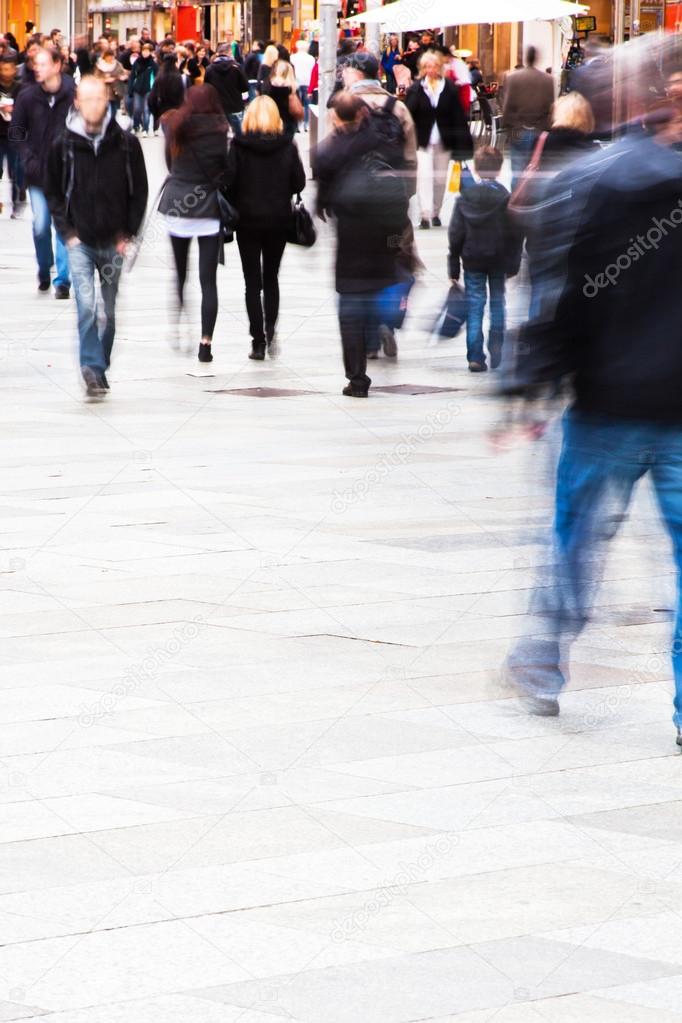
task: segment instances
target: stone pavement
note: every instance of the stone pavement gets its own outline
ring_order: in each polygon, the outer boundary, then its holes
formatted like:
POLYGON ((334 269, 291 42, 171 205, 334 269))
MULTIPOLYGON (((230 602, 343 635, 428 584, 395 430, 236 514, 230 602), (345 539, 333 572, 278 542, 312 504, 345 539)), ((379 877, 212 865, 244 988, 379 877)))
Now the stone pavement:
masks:
MULTIPOLYGON (((438 349, 426 346, 428 320, 445 290, 444 231, 418 237, 427 266, 396 364, 374 363, 375 391, 367 402, 344 399, 327 232, 312 252, 288 250, 282 271, 282 358, 261 365, 249 362, 241 276, 234 246, 220 275, 221 317, 208 374, 191 356, 168 348, 169 249, 152 225, 134 272, 124 282, 109 400, 85 405, 76 369, 73 305, 36 294, 29 221, 0 221, 2 485, 0 491, 1 762, 0 767, 0 1020, 43 1019, 51 1023, 446 1023, 670 1022, 682 1020, 680 762, 673 743, 667 649, 673 583, 667 549, 647 490, 611 552, 595 621, 575 649, 572 684, 557 720, 528 719, 498 685, 499 666, 510 639, 525 628, 524 610, 535 567, 544 562, 554 441, 493 456, 484 433, 498 413, 488 380, 466 374, 462 339, 438 349), (302 393, 255 397, 258 386, 302 393)), ((160 141, 144 143, 158 182, 160 141)))

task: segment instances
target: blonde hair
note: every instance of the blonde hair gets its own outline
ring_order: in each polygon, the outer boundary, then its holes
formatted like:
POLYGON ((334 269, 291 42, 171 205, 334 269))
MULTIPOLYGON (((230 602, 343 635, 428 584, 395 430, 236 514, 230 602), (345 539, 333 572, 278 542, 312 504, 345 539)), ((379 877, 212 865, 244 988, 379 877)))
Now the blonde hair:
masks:
POLYGON ((261 96, 255 98, 248 106, 242 124, 242 131, 246 134, 282 134, 284 129, 283 123, 276 104, 269 96, 261 96))
POLYGON ((423 53, 419 60, 419 66, 420 76, 424 78, 426 64, 433 62, 438 64, 439 73, 443 72, 444 59, 442 55, 436 51, 428 50, 423 53))
POLYGON ((297 82, 293 66, 287 61, 279 59, 272 68, 271 73, 271 78, 282 78, 287 85, 296 91, 297 87, 297 82))
POLYGON ((264 52, 262 64, 272 67, 279 59, 279 52, 276 46, 271 44, 272 45, 267 46, 264 52))
POLYGON ((573 129, 590 135, 595 130, 595 121, 591 106, 588 100, 578 92, 571 92, 560 97, 555 101, 552 112, 552 128, 560 127, 573 129))

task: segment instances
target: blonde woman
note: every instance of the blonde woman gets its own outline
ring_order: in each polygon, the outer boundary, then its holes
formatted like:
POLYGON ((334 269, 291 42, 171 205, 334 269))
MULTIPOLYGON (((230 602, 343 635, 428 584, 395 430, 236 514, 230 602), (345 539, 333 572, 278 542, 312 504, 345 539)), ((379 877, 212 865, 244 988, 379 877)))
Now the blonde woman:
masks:
POLYGON ((261 63, 258 71, 257 84, 258 93, 262 94, 264 85, 270 76, 272 69, 279 59, 279 52, 277 48, 274 44, 270 44, 265 49, 261 63))
POLYGON ((272 358, 276 353, 275 333, 279 309, 278 273, 292 216, 291 197, 304 190, 306 179, 298 151, 292 139, 284 133, 284 126, 276 104, 269 96, 258 97, 249 105, 244 118, 241 135, 236 137, 228 155, 226 189, 240 216, 237 239, 245 282, 245 298, 252 341, 251 359, 264 360, 266 349, 272 358))
POLYGON ((263 94, 271 97, 276 104, 284 127, 284 133, 290 137, 297 133, 299 123, 304 119, 304 107, 298 95, 297 80, 293 67, 288 61, 278 60, 273 67, 269 77, 263 86, 263 94))
POLYGON ((418 180, 417 185, 422 229, 441 226, 440 213, 444 197, 449 160, 470 160, 474 150, 458 87, 446 77, 443 57, 435 51, 426 51, 419 61, 419 79, 408 90, 405 101, 415 123, 417 138, 418 180))

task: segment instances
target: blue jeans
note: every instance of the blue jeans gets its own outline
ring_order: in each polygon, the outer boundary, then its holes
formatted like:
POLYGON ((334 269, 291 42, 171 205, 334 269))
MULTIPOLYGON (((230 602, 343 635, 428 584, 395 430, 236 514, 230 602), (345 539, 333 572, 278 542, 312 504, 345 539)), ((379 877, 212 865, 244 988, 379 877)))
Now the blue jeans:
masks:
POLYGON ((366 373, 367 363, 367 351, 378 350, 377 296, 378 292, 347 293, 339 294, 339 307, 338 312, 343 351, 345 374, 352 386, 360 390, 367 390, 372 382, 366 373))
POLYGON ((682 727, 682 598, 679 584, 682 577, 682 427, 617 420, 570 411, 564 416, 562 449, 558 467, 554 532, 555 558, 549 585, 538 586, 531 600, 530 612, 542 621, 541 634, 521 638, 508 658, 508 669, 520 688, 534 695, 558 695, 565 682, 562 667, 562 641, 568 646, 584 627, 600 575, 605 543, 615 535, 626 513, 635 483, 649 473, 663 520, 672 542, 678 577, 678 605, 672 645, 672 661, 675 689, 673 721, 682 727))
POLYGON ((485 271, 472 271, 464 270, 464 278, 467 302, 467 362, 486 363, 483 345, 483 320, 489 289, 490 299, 490 329, 488 343, 489 350, 494 346, 501 346, 504 340, 505 320, 505 273, 489 273, 485 271))
POLYGON ((236 113, 231 113, 227 115, 227 119, 235 136, 241 135, 242 131, 243 112, 236 113))
POLYGON ((307 86, 299 86, 297 92, 304 109, 304 128, 308 129, 309 121, 309 95, 307 86))
POLYGON ((123 260, 112 245, 99 250, 80 243, 68 250, 77 307, 81 367, 90 367, 100 376, 109 366, 115 331, 115 305, 123 260), (95 272, 100 278, 102 309, 98 309, 97 293, 95 283, 95 272))
POLYGON ((150 115, 147 103, 147 95, 144 94, 134 93, 132 98, 133 100, 132 112, 133 120, 133 130, 137 130, 141 127, 145 131, 149 131, 150 115))
POLYGON ((512 175, 512 192, 516 187, 520 178, 530 160, 538 138, 538 132, 530 129, 512 129, 510 133, 510 151, 512 175))
POLYGON ((29 186, 29 193, 33 217, 33 234, 34 244, 38 266, 38 275, 40 282, 49 283, 52 266, 56 259, 56 275, 53 282, 56 287, 62 285, 70 287, 69 264, 66 249, 60 237, 55 230, 55 247, 53 256, 52 233, 52 219, 44 192, 35 186, 29 186))

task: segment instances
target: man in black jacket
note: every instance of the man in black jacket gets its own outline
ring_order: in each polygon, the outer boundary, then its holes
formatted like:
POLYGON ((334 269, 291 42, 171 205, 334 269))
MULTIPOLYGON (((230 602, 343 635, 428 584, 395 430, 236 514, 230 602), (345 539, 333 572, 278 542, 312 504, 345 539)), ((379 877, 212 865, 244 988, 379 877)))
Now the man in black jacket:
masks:
POLYGON ((408 191, 403 173, 392 171, 381 137, 372 122, 368 108, 361 98, 343 91, 337 94, 332 108, 337 130, 321 144, 314 155, 313 168, 318 184, 317 215, 333 214, 337 226, 336 289, 339 295, 339 319, 345 370, 349 383, 342 393, 347 396, 367 397, 371 381, 367 373, 367 351, 378 350, 379 311, 378 294, 405 278, 402 266, 403 243, 411 229, 408 218, 408 191))
POLYGON ((204 80, 206 84, 212 85, 218 92, 226 118, 231 126, 235 136, 240 134, 244 108, 249 92, 249 86, 248 81, 240 64, 234 59, 230 43, 223 43, 218 46, 216 59, 210 64, 206 71, 204 80))
POLYGON ((44 292, 49 290, 51 269, 56 258, 55 298, 68 300, 70 287, 69 264, 65 247, 57 227, 54 254, 52 243, 52 222, 45 194, 48 153, 55 138, 61 134, 74 96, 74 79, 61 73, 61 56, 55 48, 41 48, 34 58, 35 84, 22 86, 15 102, 10 129, 10 138, 16 147, 24 172, 33 214, 33 236, 38 268, 38 288, 44 292))
POLYGON ((63 135, 54 142, 49 156, 47 196, 57 228, 67 244, 77 303, 81 370, 89 398, 101 396, 109 388, 105 373, 109 366, 115 331, 115 304, 121 271, 127 247, 140 228, 146 208, 148 189, 146 170, 139 140, 123 131, 111 116, 106 86, 102 80, 87 75, 79 85, 74 111, 70 113, 63 135), (103 326, 100 330, 95 285, 95 271, 100 279, 103 308, 103 326))
MULTIPOLYGON (((679 577, 682 567, 682 292, 678 283, 682 255, 682 179, 679 153, 673 148, 682 138, 682 117, 672 109, 653 137, 628 136, 608 149, 572 165, 552 182, 543 202, 545 248, 534 317, 521 334, 516 369, 505 390, 532 400, 564 378, 571 380, 575 400, 564 419, 562 449, 557 478, 555 532, 556 561, 550 584, 537 588, 530 610, 539 616, 537 629, 518 643, 508 659, 508 676, 524 696, 531 713, 557 715, 567 647, 586 623, 603 555, 603 543, 615 534, 624 517, 636 483, 648 474, 672 542, 679 577)), ((675 692, 673 717, 682 746, 682 594, 680 587, 672 653, 675 692)))

